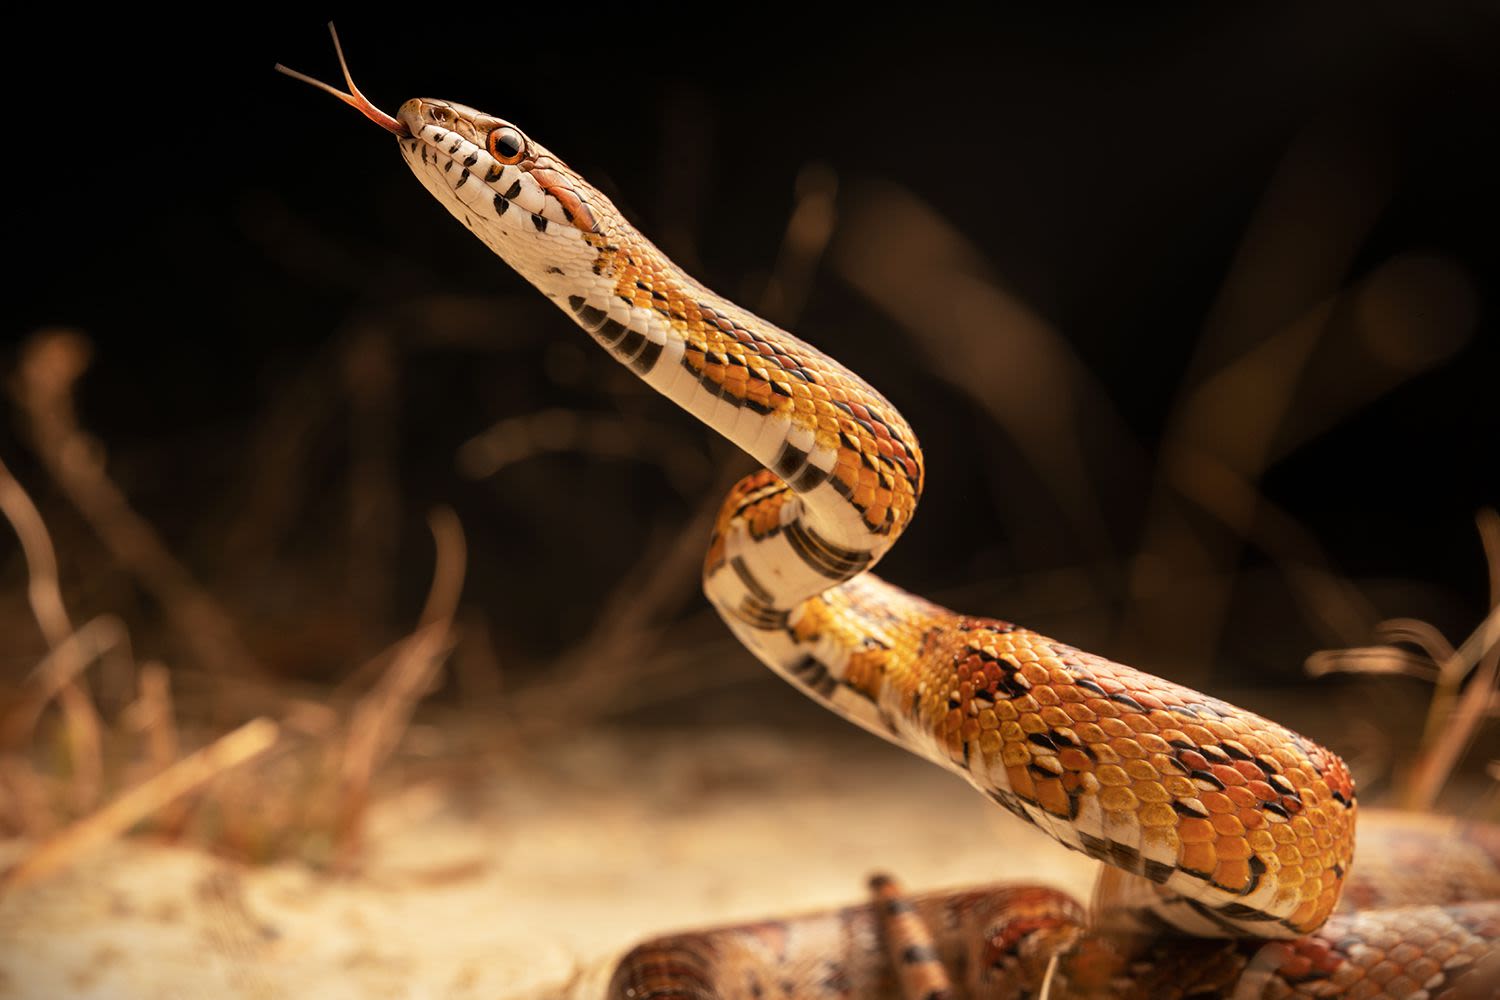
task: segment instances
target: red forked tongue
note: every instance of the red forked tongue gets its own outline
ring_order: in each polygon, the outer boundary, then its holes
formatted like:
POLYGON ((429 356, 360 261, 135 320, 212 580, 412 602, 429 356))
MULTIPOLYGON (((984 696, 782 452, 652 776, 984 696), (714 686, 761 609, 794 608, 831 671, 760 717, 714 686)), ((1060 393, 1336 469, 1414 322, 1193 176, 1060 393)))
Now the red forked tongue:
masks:
POLYGON ((374 106, 359 90, 352 80, 333 22, 329 22, 328 26, 349 92, 345 93, 330 85, 278 63, 275 67, 277 71, 330 93, 345 103, 357 109, 371 121, 399 137, 409 137, 410 133, 405 124, 374 106))

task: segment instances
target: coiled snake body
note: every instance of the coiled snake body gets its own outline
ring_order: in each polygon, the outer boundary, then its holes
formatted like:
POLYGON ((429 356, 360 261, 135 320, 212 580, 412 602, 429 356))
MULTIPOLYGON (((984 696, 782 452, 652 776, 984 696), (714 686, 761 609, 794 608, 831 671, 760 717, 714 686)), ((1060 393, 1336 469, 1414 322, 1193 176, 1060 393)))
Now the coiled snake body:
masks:
MULTIPOLYGON (((1109 919, 1089 923, 1073 901, 1043 889, 979 890, 907 901, 888 880, 877 883, 875 903, 832 914, 665 938, 639 947, 619 965, 611 989, 619 997, 1021 996, 1036 990, 1051 963, 1051 995, 1180 994, 1427 996, 1483 987, 1500 929, 1500 905, 1492 902, 1331 918, 1351 871, 1357 806, 1353 781, 1339 757, 1271 720, 1003 621, 955 614, 887 584, 868 572, 908 526, 923 487, 923 457, 911 428, 888 401, 838 362, 701 285, 671 262, 586 181, 511 123, 438 99, 407 101, 392 119, 366 103, 351 82, 348 100, 396 135, 407 165, 445 208, 645 382, 730 439, 765 467, 736 485, 719 514, 704 566, 704 591, 735 634, 775 671, 829 709, 959 774, 1010 812, 1120 872, 1104 883, 1109 919), (1123 926, 1156 933, 1120 945, 1123 926)), ((1485 858, 1500 847, 1481 830, 1465 832, 1485 858)))

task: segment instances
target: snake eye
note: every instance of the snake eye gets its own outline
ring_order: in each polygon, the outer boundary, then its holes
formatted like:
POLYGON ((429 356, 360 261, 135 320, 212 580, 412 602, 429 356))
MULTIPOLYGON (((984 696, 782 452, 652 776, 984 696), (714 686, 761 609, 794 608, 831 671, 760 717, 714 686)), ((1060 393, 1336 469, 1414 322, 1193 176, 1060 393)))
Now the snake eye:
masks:
POLYGON ((519 131, 509 126, 501 126, 494 129, 488 134, 487 147, 490 154, 497 160, 506 164, 515 164, 522 159, 526 150, 526 140, 519 131))

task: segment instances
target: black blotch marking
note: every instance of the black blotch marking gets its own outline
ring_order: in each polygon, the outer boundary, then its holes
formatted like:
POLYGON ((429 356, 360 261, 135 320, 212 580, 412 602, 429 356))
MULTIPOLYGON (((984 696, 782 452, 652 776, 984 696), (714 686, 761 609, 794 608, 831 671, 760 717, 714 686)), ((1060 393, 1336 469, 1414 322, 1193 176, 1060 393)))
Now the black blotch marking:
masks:
POLYGON ((755 596, 768 604, 773 600, 773 596, 752 574, 742 557, 736 555, 730 562, 730 566, 746 588, 755 596))
POLYGON ((616 353, 623 358, 633 357, 640 349, 646 339, 644 334, 634 329, 627 329, 626 335, 615 348, 616 353))
POLYGON ((931 947, 926 945, 909 945, 902 951, 901 960, 904 964, 919 964, 937 961, 937 955, 931 947))
POLYGON ((799 492, 807 492, 819 486, 829 478, 829 472, 814 464, 808 463, 798 477, 790 484, 793 490, 799 492))
POLYGON ((496 193, 493 198, 493 203, 497 216, 503 216, 509 208, 509 202, 500 195, 496 193))
POLYGON ((662 353, 663 349, 662 345, 654 341, 648 341, 640 355, 631 362, 632 369, 641 375, 646 375, 654 368, 662 353))
POLYGON ((513 200, 521 194, 522 190, 521 182, 517 179, 509 189, 505 192, 504 197, 509 200, 513 200))
POLYGON ((785 480, 796 474, 807 461, 808 453, 786 441, 773 464, 773 471, 780 477, 785 480))
POLYGON ((628 332, 626 327, 617 321, 606 317, 596 332, 596 336, 604 346, 611 346, 628 332))
POLYGON ((531 218, 534 226, 538 232, 545 232, 547 225, 547 220, 541 216, 532 214, 531 218))

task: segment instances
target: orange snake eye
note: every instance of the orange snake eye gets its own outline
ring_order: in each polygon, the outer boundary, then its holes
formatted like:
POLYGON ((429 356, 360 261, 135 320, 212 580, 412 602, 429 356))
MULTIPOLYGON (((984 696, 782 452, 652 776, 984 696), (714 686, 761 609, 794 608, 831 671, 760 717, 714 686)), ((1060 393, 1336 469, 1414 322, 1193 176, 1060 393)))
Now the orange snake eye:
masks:
POLYGON ((492 130, 487 136, 487 149, 492 157, 504 164, 516 164, 523 158, 526 150, 526 140, 519 131, 509 126, 501 126, 492 130))

